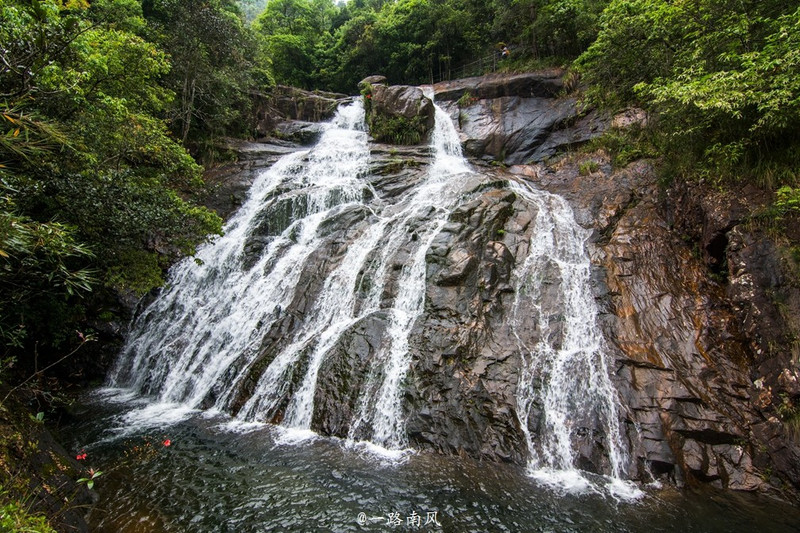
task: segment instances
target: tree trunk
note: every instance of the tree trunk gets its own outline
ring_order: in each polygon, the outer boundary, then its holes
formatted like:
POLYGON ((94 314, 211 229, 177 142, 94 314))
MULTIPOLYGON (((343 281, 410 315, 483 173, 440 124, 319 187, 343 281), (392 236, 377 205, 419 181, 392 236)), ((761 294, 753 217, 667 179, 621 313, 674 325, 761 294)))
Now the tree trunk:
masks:
POLYGON ((196 79, 194 76, 190 77, 187 73, 184 83, 182 98, 182 140, 185 145, 190 130, 193 113, 193 104, 195 96, 195 85, 196 79))

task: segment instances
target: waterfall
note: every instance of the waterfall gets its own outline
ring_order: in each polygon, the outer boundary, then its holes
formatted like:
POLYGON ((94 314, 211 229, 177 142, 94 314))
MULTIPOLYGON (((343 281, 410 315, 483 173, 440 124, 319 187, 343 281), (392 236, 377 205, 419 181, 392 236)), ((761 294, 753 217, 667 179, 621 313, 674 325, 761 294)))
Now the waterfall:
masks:
MULTIPOLYGON (((399 290, 391 310, 388 331, 388 345, 379 356, 369 375, 365 393, 361 396, 356 418, 348 435, 353 441, 367 435, 374 444, 391 449, 403 448, 407 445, 403 422, 401 395, 410 360, 408 338, 415 321, 423 311, 426 285, 425 256, 432 242, 446 222, 461 193, 459 175, 469 172, 469 167, 463 156, 457 133, 448 115, 436 105, 435 123, 432 135, 432 159, 426 179, 392 216, 391 231, 383 253, 382 270, 388 265, 387 258, 397 251, 412 228, 418 243, 409 262, 402 267, 398 283, 399 290), (363 432, 365 427, 372 427, 372 434, 363 432)), ((381 272, 380 279, 385 279, 385 272, 381 272)), ((427 92, 427 96, 432 99, 432 92, 427 92)))
POLYGON ((196 259, 188 258, 172 269, 166 288, 133 324, 127 342, 109 379, 112 385, 129 387, 164 402, 177 402, 193 407, 207 406, 211 398, 215 407, 225 409, 230 396, 258 354, 262 333, 294 296, 303 265, 321 242, 315 237, 321 224, 351 204, 358 204, 365 195, 365 186, 360 177, 366 172, 369 155, 367 135, 363 127, 363 105, 357 102, 340 110, 313 150, 297 152, 284 157, 256 179, 244 204, 224 227, 224 236, 198 250, 196 259), (249 242, 255 228, 266 229, 267 236, 256 242, 249 242), (248 250, 248 246, 262 249, 260 256, 248 250))
POLYGON ((617 393, 610 380, 604 340, 597 324, 597 310, 590 284, 590 261, 584 245, 589 233, 576 223, 571 209, 563 198, 513 182, 510 188, 536 211, 527 257, 514 269, 515 297, 509 322, 521 354, 522 361, 517 391, 518 417, 529 448, 529 471, 537 478, 571 488, 583 489, 591 485, 576 467, 576 451, 581 439, 603 438, 609 466, 610 488, 615 494, 634 497, 637 489, 620 481, 627 457, 621 438, 617 405, 617 393), (522 314, 534 315, 524 323, 536 323, 538 331, 525 331, 522 314))
POLYGON ((371 364, 349 433, 353 440, 366 439, 391 450, 406 447, 401 396, 410 361, 408 337, 425 304, 425 255, 462 193, 459 180, 449 179, 469 171, 450 118, 437 107, 430 170, 420 184, 388 206, 370 201, 375 195, 363 179, 368 169, 369 155, 362 102, 341 108, 313 150, 289 154, 257 178, 244 205, 224 228, 224 236, 199 250, 197 260, 187 259, 172 269, 168 286, 137 319, 110 379, 112 385, 129 387, 163 402, 174 402, 195 408, 212 406, 222 410, 233 410, 236 392, 258 364, 263 334, 283 315, 285 306, 305 290, 300 286, 304 265, 330 243, 324 239, 325 228, 348 210, 369 212, 369 226, 355 230, 338 265, 327 274, 318 293, 307 306, 300 322, 261 373, 250 397, 238 409, 238 419, 270 422, 282 408, 281 426, 306 430, 311 427, 319 372, 329 351, 353 325, 378 310, 387 313, 385 339, 371 364), (385 286, 390 275, 396 276, 397 293, 391 302, 382 301, 385 286), (392 260, 402 252, 409 254, 398 275, 391 272, 392 260), (365 276, 375 281, 366 296, 359 296, 358 284, 365 276), (267 228, 268 238, 253 239, 254 234, 267 228))
MULTIPOLYGON (((246 201, 225 226, 223 235, 171 269, 168 285, 136 319, 109 381, 114 386, 127 387, 156 401, 197 409, 215 408, 235 415, 239 420, 278 423, 284 428, 306 432, 313 427, 319 385, 326 364, 358 325, 371 318, 382 325, 373 352, 364 363, 364 380, 354 392, 351 417, 343 430, 350 442, 367 441, 390 451, 407 449, 403 399, 412 362, 412 332, 425 309, 427 252, 459 203, 475 198, 475 180, 464 179, 471 171, 462 153, 458 135, 448 115, 437 106, 429 166, 416 185, 385 199, 368 183, 370 152, 361 100, 340 108, 314 148, 287 155, 256 178, 246 201)), ((584 245, 588 233, 577 225, 564 199, 512 182, 509 186, 536 215, 526 255, 518 257, 513 277, 515 296, 506 323, 522 359, 517 391, 517 416, 528 445, 530 473, 539 476, 560 473, 585 481, 576 469, 577 448, 595 433, 603 440, 611 480, 620 480, 627 457, 621 444, 615 391, 609 380, 603 340, 597 326, 597 310, 591 293, 589 260, 584 245)))

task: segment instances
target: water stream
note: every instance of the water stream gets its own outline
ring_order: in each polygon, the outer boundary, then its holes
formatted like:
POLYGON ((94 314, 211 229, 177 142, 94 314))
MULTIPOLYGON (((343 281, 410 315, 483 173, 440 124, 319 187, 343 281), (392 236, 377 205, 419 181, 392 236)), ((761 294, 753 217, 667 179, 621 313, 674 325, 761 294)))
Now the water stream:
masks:
POLYGON ((610 380, 603 338, 597 324, 597 310, 590 284, 590 261, 584 245, 590 234, 575 222, 572 210, 563 198, 513 181, 510 188, 530 204, 536 215, 527 257, 515 269, 515 295, 510 323, 522 356, 522 365, 517 392, 518 415, 529 449, 529 470, 538 479, 579 489, 589 488, 590 483, 578 469, 576 452, 581 440, 603 439, 607 454, 610 489, 618 494, 633 497, 642 494, 632 485, 622 481, 627 459, 626 451, 621 441, 617 394, 610 380), (524 331, 521 314, 536 316, 537 332, 524 331), (535 434, 529 422, 533 410, 541 411, 541 420, 536 421, 535 434))
POLYGON ((713 494, 708 505, 698 505, 683 493, 651 487, 647 494, 625 479, 629 457, 621 439, 617 395, 610 381, 590 281, 590 263, 584 246, 587 236, 562 198, 513 181, 507 186, 532 214, 534 228, 513 273, 513 298, 506 324, 521 356, 515 412, 529 451, 528 467, 478 464, 470 459, 412 452, 404 423, 404 398, 412 357, 410 342, 416 321, 426 312, 426 254, 457 206, 474 198, 474 181, 450 118, 438 108, 427 170, 413 187, 387 200, 369 184, 370 150, 361 101, 342 107, 315 147, 288 155, 257 177, 244 204, 225 226, 224 235, 172 269, 167 287, 137 317, 106 388, 94 394, 63 432, 74 447, 88 450, 91 462, 106 472, 103 500, 118 507, 97 510, 91 521, 98 531, 442 531, 745 531, 748 526, 765 531, 786 531, 784 522, 752 507, 764 501, 713 494), (377 316, 384 326, 364 373, 344 439, 322 438, 313 432, 319 385, 329 361, 358 324, 377 316), (595 442, 602 442, 596 466, 604 475, 583 472, 579 451, 595 442))

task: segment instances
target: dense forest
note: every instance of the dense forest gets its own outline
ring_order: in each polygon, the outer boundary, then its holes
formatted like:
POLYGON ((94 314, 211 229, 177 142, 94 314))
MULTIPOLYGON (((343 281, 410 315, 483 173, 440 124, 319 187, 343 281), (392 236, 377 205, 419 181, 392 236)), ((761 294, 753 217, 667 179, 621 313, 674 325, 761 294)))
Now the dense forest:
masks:
POLYGON ((221 231, 221 218, 199 204, 204 191, 203 170, 220 158, 219 139, 250 136, 251 94, 278 84, 355 94, 357 81, 371 74, 382 74, 395 84, 422 84, 493 69, 526 70, 559 65, 574 81, 585 107, 641 107, 649 113, 648 128, 608 142, 623 143, 630 153, 662 158, 665 179, 708 180, 722 188, 747 181, 774 194, 772 218, 800 209, 800 8, 796 2, 772 0, 347 0, 201 0, 1 0, 0 7, 0 340, 3 344, 0 379, 7 390, 94 337, 90 325, 113 317, 117 295, 141 296, 164 283, 164 271, 175 261, 221 231), (498 65, 495 61, 502 46, 509 46, 512 56, 498 65))

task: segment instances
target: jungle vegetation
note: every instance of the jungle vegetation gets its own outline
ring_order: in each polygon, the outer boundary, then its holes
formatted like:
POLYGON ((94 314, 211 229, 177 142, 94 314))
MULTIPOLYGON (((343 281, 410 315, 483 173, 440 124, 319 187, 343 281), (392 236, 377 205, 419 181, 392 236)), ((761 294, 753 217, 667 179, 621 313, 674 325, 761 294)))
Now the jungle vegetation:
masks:
POLYGON ((558 65, 580 82, 581 97, 587 106, 642 107, 651 117, 644 140, 666 161, 674 175, 689 179, 708 179, 720 185, 749 181, 774 191, 778 210, 800 210, 798 182, 800 133, 800 8, 795 1, 761 0, 245 0, 1 0, 0 5, 0 340, 3 344, 3 368, 32 359, 30 354, 66 353, 84 340, 89 320, 104 316, 104 303, 115 294, 141 295, 163 284, 166 267, 221 231, 221 218, 198 203, 204 191, 203 166, 214 164, 219 138, 250 135, 251 94, 281 84, 355 94, 357 81, 371 74, 384 74, 390 83, 415 84, 450 78, 482 58, 494 59, 481 67, 508 71, 558 65), (511 49, 511 57, 496 62, 501 46, 511 49))

